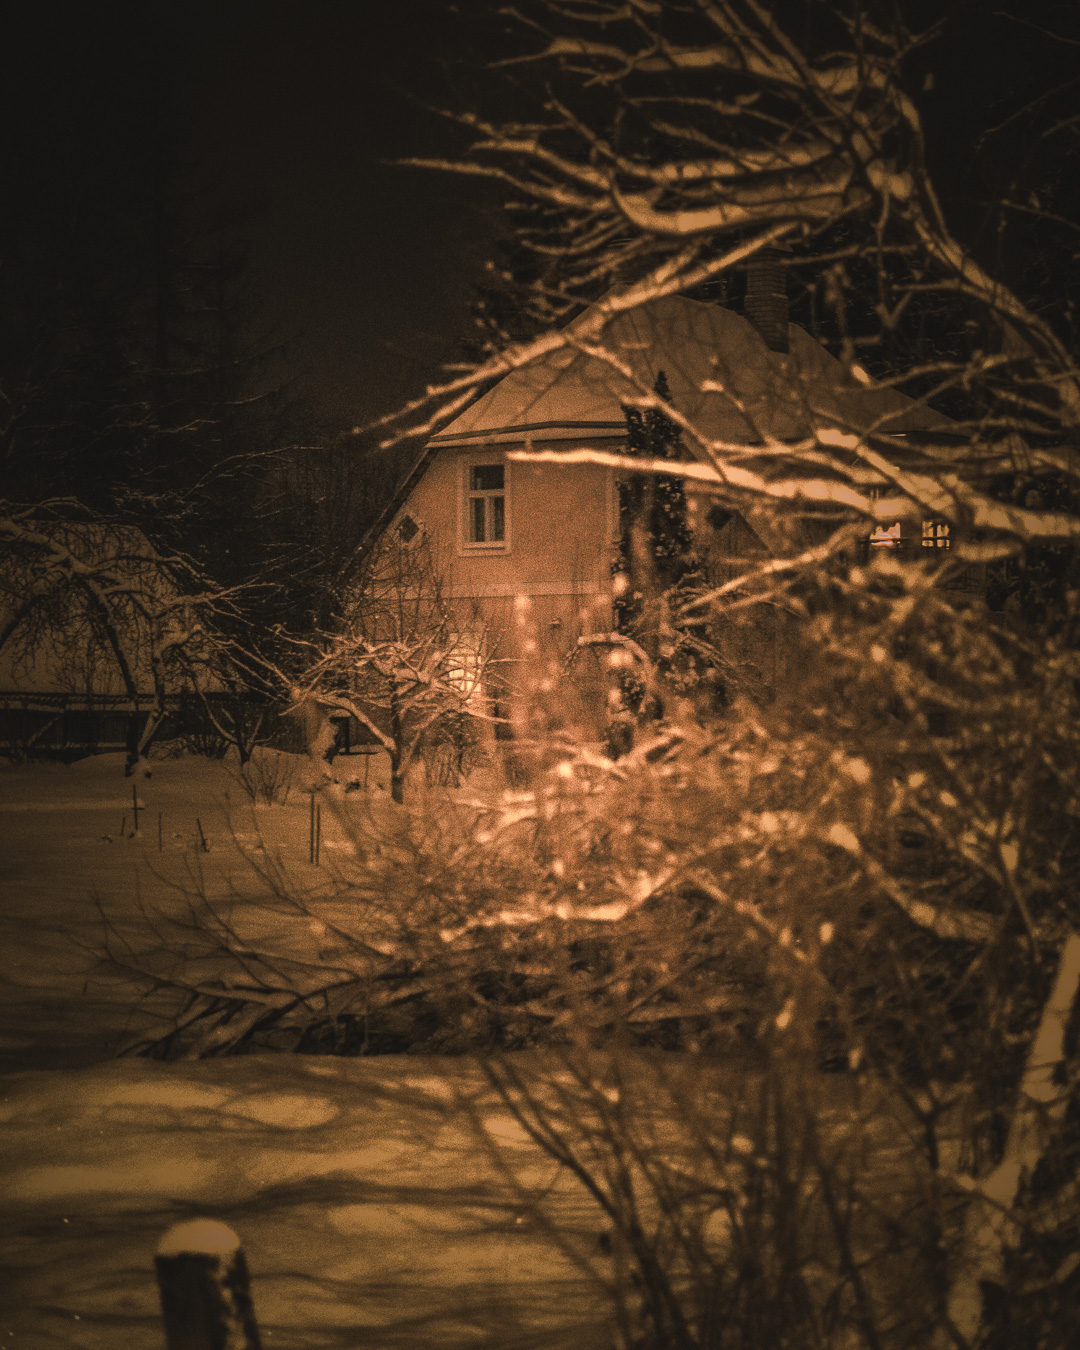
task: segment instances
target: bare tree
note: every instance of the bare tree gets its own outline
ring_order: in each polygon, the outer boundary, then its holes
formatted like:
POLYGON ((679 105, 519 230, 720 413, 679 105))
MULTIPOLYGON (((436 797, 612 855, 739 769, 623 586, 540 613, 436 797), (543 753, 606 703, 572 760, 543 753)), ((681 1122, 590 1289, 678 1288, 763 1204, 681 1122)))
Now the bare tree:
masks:
MULTIPOLYGON (((1080 1335, 1076 1027, 1080 978, 1076 540, 1080 374, 1052 295, 1022 292, 952 234, 937 199, 910 79, 934 33, 911 33, 888 5, 819 6, 797 27, 753 0, 539 0, 517 9, 520 116, 468 114, 474 149, 464 163, 438 165, 504 183, 524 222, 518 243, 535 260, 523 298, 540 335, 506 346, 408 411, 413 432, 438 423, 485 381, 564 351, 589 353, 675 425, 694 462, 568 449, 550 457, 676 477, 753 523, 769 549, 679 603, 715 630, 771 605, 789 613, 793 681, 771 701, 740 697, 721 716, 676 717, 617 763, 581 745, 444 836, 399 837, 341 878, 349 920, 303 972, 280 970, 219 925, 209 941, 234 964, 227 982, 180 972, 195 1053, 213 1053, 273 1026, 338 1048, 393 1007, 431 1013, 407 1043, 472 1048, 559 1045, 565 1060, 545 1085, 496 1060, 491 1075, 522 1126, 590 1192, 608 1218, 606 1271, 626 1347, 1065 1347, 1080 1335), (739 368, 711 370, 690 413, 639 380, 618 338, 620 318, 673 295, 735 292, 743 269, 767 264, 802 282, 801 313, 832 356, 794 329, 745 344, 771 373, 765 396, 743 397, 739 368), (749 430, 738 438, 717 433, 713 407, 734 407, 749 430)), ((427 732, 466 711, 461 617, 402 573, 403 550, 339 630, 311 648, 295 700, 324 732, 331 710, 353 715, 396 760, 399 787, 427 732)), ((1077 123, 1054 110, 1045 136, 1071 137, 1077 123)), ((1009 209, 1054 213, 1010 188, 1009 209)), ((636 655, 650 679, 663 679, 640 644, 636 655)))
POLYGON ((361 578, 340 597, 343 618, 336 630, 305 646, 312 658, 291 689, 294 705, 305 721, 309 746, 330 760, 336 753, 328 722, 334 711, 354 719, 389 756, 392 799, 402 803, 407 775, 423 750, 440 739, 459 743, 461 750, 481 726, 494 720, 489 706, 496 676, 496 636, 487 631, 468 602, 450 600, 423 537, 408 542, 399 534, 386 537, 366 561, 361 578))
POLYGON ((109 524, 69 501, 55 500, 28 506, 0 505, 0 537, 5 545, 0 575, 0 649, 16 670, 23 669, 32 679, 84 680, 86 694, 118 686, 131 709, 127 737, 127 773, 131 773, 157 733, 171 700, 185 687, 205 696, 208 682, 219 687, 222 676, 240 677, 253 666, 237 644, 222 637, 221 623, 235 619, 234 593, 208 584, 188 561, 178 556, 160 556, 137 529, 109 524))
MULTIPOLYGON (((941 1247, 945 1275, 928 1337, 938 1345, 1059 1344, 1076 1298, 1077 1233, 1063 1215, 1076 1186, 1077 1061, 1069 1035, 1079 1008, 1076 803, 1080 380, 1067 313, 1050 289, 1023 292, 954 234, 938 201, 910 76, 937 33, 907 28, 902 5, 819 5, 804 25, 754 0, 649 4, 539 0, 513 10, 521 40, 506 63, 519 74, 514 117, 475 109, 459 118, 474 139, 463 161, 416 161, 501 183, 524 221, 517 243, 537 258, 523 298, 541 329, 434 392, 437 412, 410 408, 414 431, 461 405, 479 383, 565 351, 590 354, 675 425, 695 464, 569 449, 521 457, 607 465, 621 474, 674 474, 761 527, 769 553, 684 605, 721 626, 736 610, 780 602, 800 620, 798 685, 770 711, 743 702, 732 714, 754 732, 740 748, 728 718, 712 731, 714 743, 745 755, 755 823, 697 859, 691 882, 685 833, 642 819, 672 871, 660 890, 681 887, 742 920, 773 953, 776 984, 788 991, 772 1022, 781 1033, 822 1020, 844 1026, 845 1053, 894 1085, 924 1128, 944 1234, 952 1202, 966 1206, 960 1241, 941 1247), (719 366, 699 386, 698 412, 682 411, 640 379, 618 337, 620 318, 674 296, 734 293, 742 272, 768 265, 802 284, 801 312, 832 355, 758 313, 772 381, 765 397, 742 398, 738 370, 719 366), (946 1150, 935 1128, 958 1093, 968 1104, 960 1139, 946 1150), (736 408, 749 434, 718 435, 712 408, 736 408), (813 902, 796 909, 799 867, 814 869, 813 902), (759 864, 774 872, 773 888, 748 885, 759 864)), ((1056 102, 1020 110, 1063 163, 1075 162, 1077 116, 1056 102)), ((868 1346, 889 1343, 888 1326, 863 1304, 857 1333, 868 1346)), ((1046 194, 1022 202, 1014 183, 1001 210, 1055 216, 1046 194)), ((1075 42, 1076 34, 1043 30, 1048 41, 1075 42)))

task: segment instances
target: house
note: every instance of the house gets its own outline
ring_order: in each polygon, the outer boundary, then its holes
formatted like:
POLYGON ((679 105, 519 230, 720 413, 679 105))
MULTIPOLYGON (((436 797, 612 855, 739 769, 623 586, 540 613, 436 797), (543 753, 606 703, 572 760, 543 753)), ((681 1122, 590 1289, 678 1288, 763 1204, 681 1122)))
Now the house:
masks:
MULTIPOLYGON (((888 435, 913 437, 947 425, 946 418, 896 391, 867 387, 802 328, 787 322, 782 263, 769 254, 750 270, 745 315, 702 301, 673 295, 611 318, 603 330, 602 346, 617 359, 613 364, 584 349, 563 348, 507 375, 426 443, 409 477, 376 526, 377 532, 406 542, 423 535, 437 560, 446 593, 481 616, 485 641, 497 640, 505 660, 541 684, 582 638, 612 630, 612 563, 617 533, 616 470, 593 463, 526 463, 511 457, 514 451, 626 450, 626 407, 652 388, 661 370, 669 383, 672 405, 707 436, 744 449, 746 464, 760 463, 770 439, 797 440, 813 426, 874 427, 888 435)), ((690 486, 686 495, 696 545, 714 579, 734 575, 737 560, 781 548, 769 520, 714 506, 717 499, 690 486)), ((783 678, 782 634, 761 635, 732 632, 732 660, 754 668, 760 685, 774 685, 783 678)), ((899 527, 872 540, 873 545, 896 546, 899 527)), ((603 710, 594 697, 584 716, 603 719, 603 710)))

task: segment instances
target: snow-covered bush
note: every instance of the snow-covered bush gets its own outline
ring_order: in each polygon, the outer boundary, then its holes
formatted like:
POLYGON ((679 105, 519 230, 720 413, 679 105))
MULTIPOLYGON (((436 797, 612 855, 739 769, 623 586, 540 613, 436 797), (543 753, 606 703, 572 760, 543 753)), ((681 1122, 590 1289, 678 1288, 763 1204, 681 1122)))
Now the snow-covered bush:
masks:
POLYGON ((317 882, 260 862, 277 914, 274 942, 246 939, 208 905, 183 934, 190 1004, 158 1050, 189 1055, 272 1047, 327 1053, 482 1053, 512 1108, 607 1207, 612 1233, 597 1276, 609 1282, 627 1343, 705 1345, 720 1325, 733 1346, 816 1338, 822 1344, 922 1345, 971 1307, 970 1254, 995 1250, 963 1205, 986 1188, 986 1215, 1007 1205, 1023 1229, 1003 1229, 991 1278, 1016 1285, 1012 1314, 1027 1326, 1058 1317, 1071 1288, 1067 1086, 1075 1072, 1073 1043, 1062 1038, 1080 969, 1076 939, 1068 937, 1074 801, 1047 787, 1077 756, 1075 669, 1054 638, 1033 640, 975 607, 957 610, 920 573, 874 562, 880 593, 870 598, 834 567, 801 579, 798 595, 815 664, 796 696, 763 709, 743 702, 709 725, 669 723, 618 761, 557 741, 519 788, 468 800, 436 792, 388 815, 353 795, 323 794, 350 843, 317 882), (563 1110, 544 1114, 550 1079, 502 1055, 511 1050, 557 1050, 577 1085, 563 1110), (613 1100, 605 1066, 613 1052, 625 1080, 613 1100), (1017 821, 1031 852, 1010 852, 1017 821), (1011 1238, 1015 1230, 1039 1235, 1027 1248, 1011 1238))
MULTIPOLYGON (((553 834, 545 782, 496 816, 492 840, 511 834, 518 812, 554 876, 485 902, 460 926, 502 944, 508 966, 548 925, 603 924, 602 956, 574 964, 540 1005, 572 1037, 636 1035, 646 1009, 688 1010, 695 969, 707 999, 733 980, 768 1082, 842 1063, 887 1090, 878 1109, 915 1134, 925 1209, 896 1190, 881 1241, 934 1254, 894 1286, 870 1279, 863 1224, 880 1201, 826 1168, 843 1267, 814 1289, 792 1267, 794 1302, 778 1278, 766 1287, 773 1321, 756 1329, 751 1310, 686 1303, 657 1274, 673 1270, 663 1227, 624 1217, 619 1233, 644 1301, 644 1320, 623 1332, 627 1345, 1064 1345, 1075 1338, 1080 1235, 1070 1212, 1077 1185, 1078 845, 1080 375, 1075 358, 1074 273, 1057 261, 1075 251, 1072 113, 1014 83, 1008 115, 984 135, 1010 155, 1016 181, 993 206, 998 255, 953 234, 932 182, 910 66, 932 58, 934 31, 912 31, 907 4, 768 7, 746 0, 701 5, 536 2, 519 7, 513 97, 459 118, 473 145, 462 161, 434 165, 501 183, 521 223, 514 243, 529 263, 502 281, 532 337, 493 337, 488 360, 433 393, 447 410, 505 371, 585 352, 676 426, 693 465, 569 446, 514 457, 605 465, 623 476, 680 474, 767 545, 684 606, 719 635, 768 606, 785 614, 785 680, 758 703, 736 700, 721 719, 665 728, 675 749, 644 765, 602 766, 590 823, 553 834), (739 365, 723 361, 695 384, 698 414, 687 414, 635 374, 633 350, 613 338, 622 319, 679 294, 726 303, 764 267, 773 279, 753 314, 773 377, 759 400, 743 396, 739 365), (834 368, 775 310, 784 272, 799 317, 836 361, 834 368), (1005 125, 1030 127, 1031 156, 1015 156, 999 135, 1005 125), (905 1304, 926 1310, 919 1327, 905 1320, 905 1304)), ((633 1117, 608 1122, 585 1176, 616 1192, 626 1157, 643 1157, 633 1117)), ((824 1127, 814 1106, 764 1147, 775 1175, 783 1148, 810 1149, 824 1127)), ((777 1223, 799 1188, 760 1192, 753 1216, 777 1223)), ((545 1135, 556 1158, 578 1128, 571 1116, 545 1135)), ((658 1164, 656 1189, 674 1198, 676 1172, 658 1164)), ((690 1016, 679 1023, 680 1045, 701 1034, 690 1016)), ((710 1039, 723 1013, 705 1009, 710 1039)), ((716 1142, 705 1127, 698 1162, 716 1142)))
POLYGON ((291 753, 266 747, 256 747, 246 761, 239 763, 235 771, 230 769, 232 776, 252 803, 275 804, 285 804, 302 776, 300 767, 307 768, 307 759, 291 753))

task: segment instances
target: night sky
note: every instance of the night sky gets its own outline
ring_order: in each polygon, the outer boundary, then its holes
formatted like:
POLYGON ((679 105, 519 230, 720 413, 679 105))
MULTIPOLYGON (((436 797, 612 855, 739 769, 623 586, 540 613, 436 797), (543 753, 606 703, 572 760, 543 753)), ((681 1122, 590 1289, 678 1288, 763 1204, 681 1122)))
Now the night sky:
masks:
POLYGON ((444 4, 383 5, 369 0, 307 3, 214 6, 201 17, 189 67, 193 153, 208 164, 250 209, 261 310, 269 324, 290 338, 295 366, 326 410, 357 420, 387 412, 431 379, 440 362, 461 360, 460 341, 470 333, 469 307, 493 231, 491 207, 479 204, 475 184, 396 165, 391 161, 411 154, 451 152, 456 142, 447 125, 418 106, 408 94, 430 95, 439 80, 440 57, 460 46, 460 26, 444 4))
POLYGON ((94 271, 93 253, 122 238, 124 204, 151 194, 149 180, 160 170, 195 203, 193 210, 250 242, 251 329, 263 344, 285 343, 284 372, 322 417, 348 424, 385 413, 429 380, 441 361, 461 359, 460 341, 471 331, 468 308, 492 230, 490 209, 480 206, 474 186, 385 162, 412 153, 439 153, 455 144, 446 123, 422 110, 403 90, 430 96, 440 81, 440 59, 451 48, 461 55, 460 30, 448 6, 421 0, 391 6, 364 0, 265 0, 261 3, 142 0, 142 4, 46 4, 28 11, 9 31, 20 58, 5 83, 4 225, 19 241, 15 265, 25 270, 28 253, 47 258, 42 269, 94 271))
MULTIPOLYGON (((469 56, 477 7, 413 0, 396 4, 351 0, 146 0, 128 3, 36 5, 11 33, 18 56, 6 80, 5 217, 24 217, 27 232, 42 234, 41 250, 83 247, 89 271, 124 197, 137 196, 157 164, 182 173, 204 211, 250 242, 251 331, 266 345, 285 343, 280 369, 324 421, 345 427, 389 412, 438 374, 439 363, 458 360, 471 329, 469 306, 500 221, 495 197, 467 181, 386 163, 402 155, 452 153, 461 143, 452 129, 417 106, 401 90, 436 99, 446 91, 441 68, 447 57, 465 81, 482 79, 480 57, 469 56)), ((1056 58, 1033 29, 995 14, 999 5, 954 4, 952 30, 912 65, 933 78, 918 89, 933 169, 950 217, 964 240, 989 250, 982 201, 1003 161, 1022 152, 1023 127, 978 153, 981 132, 1032 93, 1070 79, 1078 49, 1063 44, 1056 58)), ((1022 11, 1077 28, 1075 6, 1035 3, 1022 11)), ((924 8, 929 19, 945 8, 935 0, 924 8)))

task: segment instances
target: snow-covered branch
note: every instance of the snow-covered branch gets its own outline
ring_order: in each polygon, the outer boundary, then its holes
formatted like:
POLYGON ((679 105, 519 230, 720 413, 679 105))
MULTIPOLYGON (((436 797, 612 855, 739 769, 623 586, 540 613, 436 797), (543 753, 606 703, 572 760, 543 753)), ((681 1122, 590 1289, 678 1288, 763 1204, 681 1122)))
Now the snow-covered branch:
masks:
POLYGON ((1070 933, 1061 947, 1055 978, 1030 1045, 1001 1159, 986 1177, 964 1179, 973 1196, 968 1205, 961 1264, 951 1288, 949 1306, 950 1319, 968 1343, 975 1344, 984 1313, 983 1285, 1001 1285, 1006 1249, 1019 1238, 1018 1225, 1024 1221, 1014 1210, 1022 1188, 1044 1157, 1069 1103, 1064 1077, 1066 1024, 1075 1011, 1080 990, 1080 936, 1070 933))

